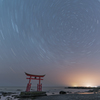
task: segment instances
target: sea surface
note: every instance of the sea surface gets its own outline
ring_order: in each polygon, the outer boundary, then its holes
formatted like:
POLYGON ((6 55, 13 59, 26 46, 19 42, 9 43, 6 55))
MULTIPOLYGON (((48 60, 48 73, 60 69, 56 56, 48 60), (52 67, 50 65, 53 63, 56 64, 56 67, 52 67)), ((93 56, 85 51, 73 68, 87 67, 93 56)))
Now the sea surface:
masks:
MULTIPOLYGON (((60 91, 64 91, 68 93, 79 94, 90 94, 91 93, 92 95, 92 92, 88 93, 90 92, 86 92, 90 89, 70 89, 63 87, 44 87, 43 86, 42 91, 45 91, 47 95, 58 95, 60 91)), ((13 92, 18 95, 21 94, 19 93, 26 90, 26 87, 24 86, 15 86, 11 87, 7 86, 5 87, 0 87, 0 92, 13 92)), ((3 94, 0 94, 1 96, 1 100, 6 100, 7 97, 11 97, 12 96, 5 96, 5 97, 1 95, 3 94)), ((31 86, 31 91, 36 91, 37 90, 35 86, 33 86, 32 88, 31 86)), ((17 100, 19 99, 15 99, 12 97, 12 100, 17 100)))

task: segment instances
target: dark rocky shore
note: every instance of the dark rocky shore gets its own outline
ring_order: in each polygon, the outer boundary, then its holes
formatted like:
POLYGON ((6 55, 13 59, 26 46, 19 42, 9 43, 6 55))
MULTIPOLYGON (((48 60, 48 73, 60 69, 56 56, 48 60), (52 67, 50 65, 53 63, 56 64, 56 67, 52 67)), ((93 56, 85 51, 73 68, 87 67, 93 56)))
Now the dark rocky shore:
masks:
POLYGON ((64 94, 62 95, 55 95, 49 96, 39 97, 34 100, 100 100, 100 94, 64 94))
MULTIPOLYGON (((98 93, 98 94, 58 94, 58 95, 49 95, 50 96, 40 95, 38 96, 38 94, 35 92, 36 95, 34 96, 33 94, 31 97, 29 95, 26 95, 24 97, 18 97, 18 98, 16 98, 16 95, 13 97, 14 96, 8 95, 8 96, 5 96, 5 99, 3 99, 3 100, 100 100, 100 94, 98 93)), ((2 100, 2 97, 1 100, 2 100)), ((22 94, 23 94, 23 93, 22 94)), ((34 93, 33 93, 34 94, 34 93)))

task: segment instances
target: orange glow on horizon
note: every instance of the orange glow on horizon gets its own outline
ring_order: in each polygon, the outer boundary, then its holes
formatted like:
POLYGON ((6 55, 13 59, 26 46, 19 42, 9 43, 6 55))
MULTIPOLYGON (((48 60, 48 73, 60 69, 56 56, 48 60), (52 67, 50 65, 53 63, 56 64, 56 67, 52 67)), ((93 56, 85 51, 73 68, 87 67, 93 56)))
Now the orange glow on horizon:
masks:
POLYGON ((88 70, 84 69, 80 70, 82 69, 76 69, 78 70, 74 69, 69 69, 71 70, 67 73, 66 74, 66 70, 61 70, 60 73, 59 71, 60 75, 58 74, 57 77, 59 77, 54 79, 58 82, 56 83, 60 83, 61 85, 68 86, 79 87, 77 86, 90 87, 95 87, 100 86, 100 80, 98 76, 100 75, 97 73, 95 75, 95 70, 93 71, 88 70))
POLYGON ((87 87, 98 87, 96 86, 100 84, 97 83, 99 83, 97 78, 95 78, 97 77, 89 74, 88 76, 88 74, 82 75, 83 74, 79 75, 75 74, 77 75, 70 75, 70 77, 67 77, 67 80, 63 80, 62 82, 67 84, 65 85, 76 87, 80 86, 87 87), (74 77, 73 78, 73 76, 74 76, 74 77), (69 78, 69 79, 68 80, 68 78, 69 78))
POLYGON ((86 87, 94 87, 91 85, 86 85, 86 87))

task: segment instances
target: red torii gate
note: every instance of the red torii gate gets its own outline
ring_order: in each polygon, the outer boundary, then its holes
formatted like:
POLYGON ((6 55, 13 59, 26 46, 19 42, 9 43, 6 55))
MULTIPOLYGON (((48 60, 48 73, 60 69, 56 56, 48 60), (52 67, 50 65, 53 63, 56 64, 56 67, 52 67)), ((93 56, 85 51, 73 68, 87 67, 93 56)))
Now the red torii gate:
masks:
POLYGON ((31 87, 31 82, 30 84, 32 78, 33 81, 34 80, 39 80, 39 84, 37 84, 37 91, 42 91, 42 85, 40 81, 44 79, 41 79, 46 75, 37 75, 29 74, 25 72, 26 75, 30 77, 25 79, 29 79, 29 83, 27 85, 26 90, 27 92, 30 91, 31 87))

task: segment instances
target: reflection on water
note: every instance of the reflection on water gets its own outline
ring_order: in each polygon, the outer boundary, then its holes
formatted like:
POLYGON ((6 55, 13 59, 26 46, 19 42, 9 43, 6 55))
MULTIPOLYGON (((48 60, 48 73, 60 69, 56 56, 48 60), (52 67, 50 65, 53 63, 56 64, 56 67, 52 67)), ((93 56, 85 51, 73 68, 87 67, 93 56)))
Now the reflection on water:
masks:
POLYGON ((77 93, 80 94, 94 94, 94 92, 79 92, 81 93, 77 93))

